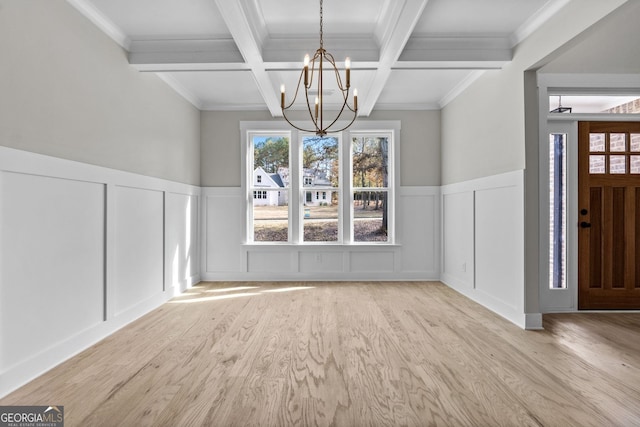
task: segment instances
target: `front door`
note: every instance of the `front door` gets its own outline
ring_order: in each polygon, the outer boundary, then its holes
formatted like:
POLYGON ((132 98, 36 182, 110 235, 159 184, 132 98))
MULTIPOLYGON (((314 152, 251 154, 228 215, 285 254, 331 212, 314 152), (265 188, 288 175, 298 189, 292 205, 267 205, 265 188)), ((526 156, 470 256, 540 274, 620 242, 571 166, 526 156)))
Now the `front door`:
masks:
POLYGON ((578 309, 640 309, 640 122, 580 122, 578 141, 579 158, 578 223, 578 278, 579 286, 578 309))

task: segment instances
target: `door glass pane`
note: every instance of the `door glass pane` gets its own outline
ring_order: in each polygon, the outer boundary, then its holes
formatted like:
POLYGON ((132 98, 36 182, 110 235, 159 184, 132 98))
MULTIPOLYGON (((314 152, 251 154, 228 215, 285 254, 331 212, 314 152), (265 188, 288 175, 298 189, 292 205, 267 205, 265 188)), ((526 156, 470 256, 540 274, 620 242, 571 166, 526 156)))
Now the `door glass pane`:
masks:
POLYGON ((630 148, 632 152, 640 152, 640 134, 631 134, 630 137, 630 148))
POLYGON ((622 133, 610 133, 610 151, 615 152, 622 152, 626 151, 626 134, 622 133))
POLYGON ((609 172, 612 174, 626 174, 626 156, 622 155, 611 155, 609 160, 610 162, 610 168, 609 172))
POLYGON ((603 133, 591 133, 590 136, 590 152, 604 152, 605 150, 605 134, 603 133))
POLYGON ((605 174, 605 155, 589 155, 589 173, 594 174, 605 174))
POLYGON ((631 155, 630 158, 630 173, 635 174, 640 174, 640 155, 631 155))
POLYGON ((554 289, 566 289, 566 142, 567 138, 566 134, 550 134, 549 147, 549 240, 549 288, 554 289))

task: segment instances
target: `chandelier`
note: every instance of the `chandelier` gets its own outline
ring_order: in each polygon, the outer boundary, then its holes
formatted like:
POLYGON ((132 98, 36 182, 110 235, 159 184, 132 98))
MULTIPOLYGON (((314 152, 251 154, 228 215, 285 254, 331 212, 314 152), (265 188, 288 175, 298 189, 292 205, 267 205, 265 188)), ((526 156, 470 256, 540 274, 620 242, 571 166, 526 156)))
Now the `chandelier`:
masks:
POLYGON ((312 132, 319 136, 323 136, 331 132, 339 132, 345 130, 355 121, 358 109, 357 100, 357 88, 353 92, 353 104, 349 105, 348 100, 350 88, 350 60, 347 56, 344 62, 345 66, 345 85, 342 79, 333 57, 323 46, 323 0, 320 0, 320 46, 311 59, 307 53, 304 58, 304 63, 292 101, 287 105, 285 101, 285 86, 281 84, 281 108, 284 119, 293 127, 304 132, 312 132), (324 111, 323 72, 328 63, 327 71, 335 73, 337 89, 341 96, 342 105, 336 116, 327 119, 324 111), (301 83, 304 83, 304 91, 307 107, 314 129, 304 129, 293 124, 286 115, 296 101, 300 91, 301 83), (331 129, 346 110, 352 111, 353 115, 350 121, 345 127, 338 129, 331 129), (310 96, 313 96, 314 84, 317 91, 314 102, 310 102, 310 96))

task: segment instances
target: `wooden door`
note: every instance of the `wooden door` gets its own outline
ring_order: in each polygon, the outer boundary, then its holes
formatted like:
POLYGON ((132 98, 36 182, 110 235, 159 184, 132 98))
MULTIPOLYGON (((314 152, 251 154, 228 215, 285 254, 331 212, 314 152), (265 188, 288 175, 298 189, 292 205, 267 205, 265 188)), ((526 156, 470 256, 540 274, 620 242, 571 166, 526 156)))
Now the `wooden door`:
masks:
POLYGON ((640 309, 640 122, 579 122, 579 144, 578 237, 578 277, 579 287, 578 303, 579 309, 640 309))

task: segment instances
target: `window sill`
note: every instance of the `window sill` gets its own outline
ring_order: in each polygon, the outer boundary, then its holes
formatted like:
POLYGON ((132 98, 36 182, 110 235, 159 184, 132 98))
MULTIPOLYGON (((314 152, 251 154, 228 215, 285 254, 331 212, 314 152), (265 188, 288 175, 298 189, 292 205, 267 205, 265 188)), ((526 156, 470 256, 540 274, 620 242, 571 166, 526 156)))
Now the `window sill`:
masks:
POLYGON ((288 242, 284 243, 267 242, 263 243, 253 242, 255 243, 243 243, 242 248, 249 250, 272 250, 292 249, 302 251, 315 251, 320 248, 330 250, 346 250, 362 250, 373 251, 383 249, 394 249, 403 247, 399 244, 393 243, 370 243, 366 242, 360 243, 351 243, 347 244, 343 243, 319 242, 315 243, 311 242, 297 244, 288 242))

